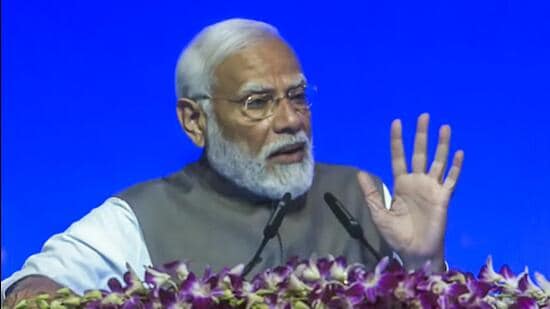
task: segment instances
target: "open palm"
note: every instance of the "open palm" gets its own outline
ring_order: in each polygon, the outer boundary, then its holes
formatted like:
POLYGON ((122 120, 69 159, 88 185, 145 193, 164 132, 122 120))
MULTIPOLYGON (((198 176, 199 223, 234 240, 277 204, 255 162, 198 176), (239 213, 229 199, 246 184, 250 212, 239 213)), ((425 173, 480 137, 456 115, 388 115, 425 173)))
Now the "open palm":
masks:
POLYGON ((391 143, 392 165, 394 180, 394 193, 390 211, 386 209, 382 200, 376 192, 374 184, 370 178, 364 173, 359 173, 358 178, 374 222, 382 235, 394 251, 398 253, 409 268, 416 268, 429 260, 439 269, 443 261, 444 237, 446 226, 448 205, 456 184, 461 169, 464 156, 463 151, 457 151, 454 155, 452 165, 447 176, 445 174, 449 152, 450 134, 450 127, 446 125, 440 128, 439 137, 435 158, 428 171, 427 166, 427 141, 429 118, 429 114, 422 114, 418 119, 412 162, 412 172, 408 171, 404 152, 401 123, 398 119, 393 122, 391 128, 391 143))

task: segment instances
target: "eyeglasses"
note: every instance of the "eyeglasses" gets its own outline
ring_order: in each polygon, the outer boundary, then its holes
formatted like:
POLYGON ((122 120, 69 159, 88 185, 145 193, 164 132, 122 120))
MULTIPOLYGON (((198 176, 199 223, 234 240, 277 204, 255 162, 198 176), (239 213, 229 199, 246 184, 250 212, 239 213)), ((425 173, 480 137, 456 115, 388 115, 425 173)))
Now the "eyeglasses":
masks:
POLYGON ((200 96, 192 98, 196 100, 223 100, 235 103, 240 104, 243 114, 253 120, 263 120, 273 115, 280 100, 287 99, 292 108, 299 113, 304 113, 309 112, 311 105, 311 101, 317 92, 317 88, 314 86, 305 84, 289 89, 284 96, 276 97, 270 92, 253 93, 241 99, 222 98, 218 97, 200 96))

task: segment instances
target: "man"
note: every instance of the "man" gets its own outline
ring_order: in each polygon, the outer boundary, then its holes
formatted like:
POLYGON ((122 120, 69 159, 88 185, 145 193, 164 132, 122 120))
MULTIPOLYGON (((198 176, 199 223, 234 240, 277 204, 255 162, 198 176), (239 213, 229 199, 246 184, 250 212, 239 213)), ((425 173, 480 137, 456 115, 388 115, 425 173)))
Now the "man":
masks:
POLYGON ((52 237, 40 253, 29 258, 23 268, 2 283, 2 294, 8 291, 7 304, 12 305, 20 299, 66 286, 79 293, 92 288, 105 288, 108 278, 124 274, 126 262, 139 271, 145 265, 156 265, 177 259, 190 259, 193 270, 199 271, 210 265, 215 269, 249 261, 261 240, 263 228, 278 201, 287 193, 292 197, 279 233, 279 242, 270 242, 262 254, 263 260, 254 271, 281 264, 290 256, 344 255, 351 261, 373 266, 377 261, 372 254, 349 236, 321 199, 325 191, 334 193, 365 228, 365 237, 380 255, 398 254, 406 268, 415 268, 430 260, 432 269, 441 270, 444 266, 444 237, 449 200, 459 175, 463 159, 463 151, 455 153, 451 168, 445 178, 449 148, 450 126, 441 127, 434 161, 428 168, 426 159, 428 115, 423 113, 418 119, 411 173, 407 171, 399 119, 393 122, 391 128, 391 149, 395 192, 392 200, 384 185, 375 177, 349 167, 315 164, 313 160, 309 103, 307 94, 310 88, 293 51, 272 26, 256 21, 235 19, 219 23, 202 30, 182 53, 176 70, 177 112, 182 128, 196 145, 205 149, 199 161, 170 176, 137 185, 109 199, 63 233, 52 237))

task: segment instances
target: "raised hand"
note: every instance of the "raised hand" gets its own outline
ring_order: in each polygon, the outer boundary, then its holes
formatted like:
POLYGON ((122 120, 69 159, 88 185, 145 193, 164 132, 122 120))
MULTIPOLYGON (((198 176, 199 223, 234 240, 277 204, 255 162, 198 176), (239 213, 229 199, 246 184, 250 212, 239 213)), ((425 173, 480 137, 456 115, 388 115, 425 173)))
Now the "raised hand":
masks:
POLYGON ((449 125, 442 126, 439 131, 439 139, 434 160, 427 170, 427 142, 429 118, 429 114, 422 114, 418 119, 412 159, 412 172, 408 171, 404 150, 401 124, 400 120, 393 120, 391 127, 391 146, 392 166, 394 181, 394 193, 390 211, 386 209, 382 200, 377 192, 375 184, 367 174, 360 172, 358 178, 374 222, 382 235, 388 243, 400 256, 407 268, 417 268, 429 260, 434 270, 438 270, 443 267, 444 257, 444 238, 446 227, 448 205, 460 173, 464 157, 464 152, 460 150, 455 153, 450 170, 446 176, 451 130, 449 125))

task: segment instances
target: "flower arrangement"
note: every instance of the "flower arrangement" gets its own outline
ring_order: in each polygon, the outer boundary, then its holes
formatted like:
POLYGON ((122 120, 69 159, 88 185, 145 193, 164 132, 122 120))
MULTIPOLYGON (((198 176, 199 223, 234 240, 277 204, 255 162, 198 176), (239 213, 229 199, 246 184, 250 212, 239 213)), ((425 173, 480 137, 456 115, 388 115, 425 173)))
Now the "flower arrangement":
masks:
POLYGON ((373 272, 369 271, 361 264, 348 264, 344 258, 330 256, 325 258, 312 257, 308 260, 290 259, 286 265, 266 270, 247 280, 242 276, 243 265, 215 273, 207 269, 201 277, 189 271, 186 262, 173 262, 157 268, 151 267, 146 269, 144 282, 140 280, 135 271, 128 266, 129 271, 125 274, 123 283, 114 278, 108 282, 109 291, 93 290, 79 296, 66 289, 59 290, 56 296, 40 295, 35 298, 20 302, 15 308, 234 308, 451 308, 550 308, 550 282, 541 274, 535 273, 537 285, 530 278, 527 270, 515 276, 508 266, 503 266, 498 272, 494 270, 490 256, 476 279, 472 274, 452 270, 440 273, 430 273, 427 267, 414 271, 407 271, 398 263, 386 257, 379 262, 373 272))

